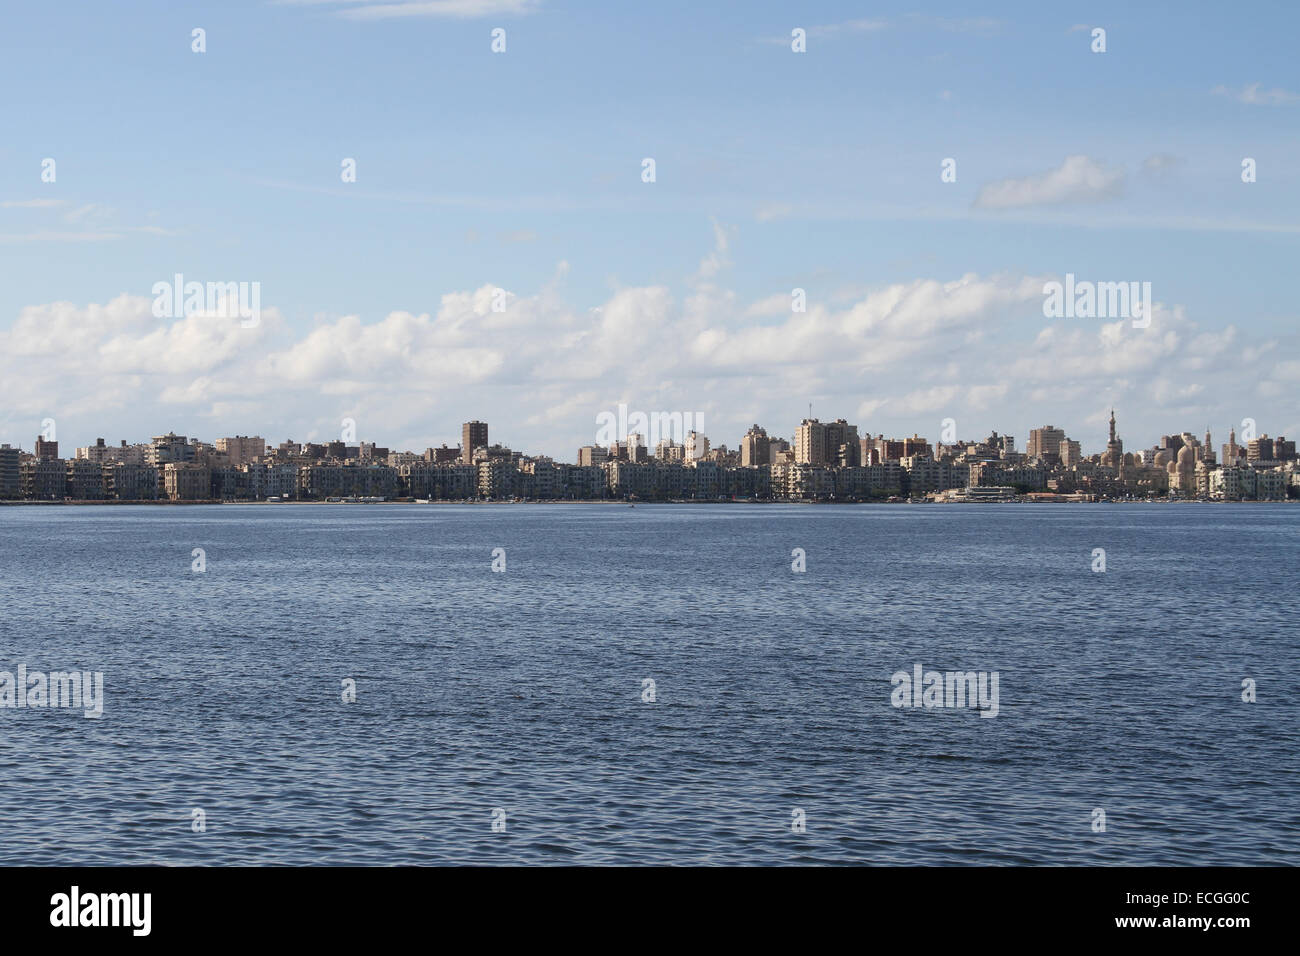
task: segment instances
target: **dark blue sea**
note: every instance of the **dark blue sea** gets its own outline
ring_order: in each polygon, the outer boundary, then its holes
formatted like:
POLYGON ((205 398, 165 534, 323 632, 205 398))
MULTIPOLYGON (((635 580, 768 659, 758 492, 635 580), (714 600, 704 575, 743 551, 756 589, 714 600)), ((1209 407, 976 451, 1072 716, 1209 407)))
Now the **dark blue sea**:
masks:
POLYGON ((0 708, 0 864, 1300 864, 1300 507, 1284 505, 340 505, 0 506, 0 671, 102 671, 103 716, 58 707, 0 708), (999 673, 998 716, 984 719, 976 708, 893 707, 891 674, 922 668, 999 673), (791 571, 794 548, 804 549, 806 572, 791 571), (1106 572, 1093 572, 1095 548, 1105 549, 1106 572), (1256 702, 1242 701, 1244 679, 1255 681, 1256 702), (505 549, 505 571, 491 570, 496 548, 505 549), (343 701, 344 680, 355 681, 355 702, 343 701))

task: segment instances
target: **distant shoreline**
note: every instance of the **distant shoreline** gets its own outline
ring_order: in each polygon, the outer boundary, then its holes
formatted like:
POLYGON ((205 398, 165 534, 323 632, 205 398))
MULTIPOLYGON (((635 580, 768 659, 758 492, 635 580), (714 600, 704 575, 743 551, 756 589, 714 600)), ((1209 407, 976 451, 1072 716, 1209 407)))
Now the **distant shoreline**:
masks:
POLYGON ((666 505, 819 505, 834 506, 857 505, 1003 505, 1010 504, 1033 505, 1137 505, 1150 504, 1173 505, 1280 505, 1300 503, 1291 499, 1263 500, 1153 499, 1104 499, 1093 501, 1070 501, 1035 499, 988 501, 858 501, 795 499, 704 499, 678 500, 566 499, 534 499, 513 501, 500 499, 467 500, 463 499, 442 499, 424 502, 408 499, 360 502, 305 500, 274 501, 258 500, 74 500, 48 501, 24 499, 0 501, 0 506, 67 506, 71 507, 122 506, 144 506, 179 507, 225 505, 268 505, 356 506, 417 505, 423 506, 548 505, 661 506, 666 505))

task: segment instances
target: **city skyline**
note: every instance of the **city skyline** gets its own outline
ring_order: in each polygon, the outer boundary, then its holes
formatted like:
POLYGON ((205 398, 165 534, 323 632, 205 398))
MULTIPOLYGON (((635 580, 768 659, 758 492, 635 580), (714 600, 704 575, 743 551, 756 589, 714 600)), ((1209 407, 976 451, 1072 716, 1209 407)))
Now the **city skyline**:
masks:
POLYGON ((1240 441, 1234 427, 1217 451, 1209 428, 1202 439, 1188 431, 1164 435, 1152 446, 1127 450, 1112 408, 1105 452, 1089 454, 1064 429, 1048 424, 1030 430, 1023 451, 1016 448, 1014 436, 993 431, 984 439, 961 438, 951 418, 935 443, 917 434, 903 438, 864 434, 846 420, 802 419, 791 442, 753 423, 735 448, 711 444, 700 419, 671 413, 632 416, 620 407, 617 424, 627 437, 603 436, 568 459, 534 455, 490 440, 490 424, 476 419, 462 424, 460 445, 428 447, 423 453, 379 446, 360 437, 353 422, 344 420, 341 437, 324 443, 284 441, 275 446, 259 435, 226 436, 211 442, 169 432, 142 443, 109 445, 103 437, 64 459, 51 421, 31 453, 0 443, 0 500, 37 502, 226 501, 548 500, 757 501, 1007 501, 1011 500, 1084 501, 1124 499, 1281 500, 1300 497, 1300 468, 1295 439, 1256 433, 1256 422, 1243 420, 1240 441), (631 419, 643 428, 625 430, 631 419))
MULTIPOLYGON (((854 423, 843 417, 823 419, 817 416, 801 418, 799 424, 784 431, 754 422, 745 428, 761 427, 772 440, 785 440, 790 447, 795 447, 800 427, 810 421, 824 425, 847 424, 861 438, 885 439, 900 442, 919 438, 932 446, 974 444, 995 436, 1011 440, 1016 451, 1027 454, 1031 452, 1030 434, 1043 429, 1060 429, 1063 438, 1067 436, 1082 449, 1097 447, 1096 451, 1083 451, 1084 457, 1104 453, 1116 437, 1116 410, 1110 407, 1107 420, 1109 432, 1106 440, 1090 446, 1079 440, 1071 427, 1060 428, 1060 423, 1047 422, 1017 431, 993 428, 970 434, 961 431, 955 420, 950 424, 942 420, 927 433, 919 430, 910 433, 874 431, 861 423, 854 423), (953 431, 952 441, 942 441, 936 437, 945 431, 953 431)), ((385 444, 364 433, 355 422, 343 421, 344 430, 353 432, 352 437, 307 437, 301 440, 292 435, 283 436, 281 442, 286 444, 358 447, 381 448, 393 453, 421 454, 438 449, 452 449, 461 453, 457 460, 465 461, 464 449, 488 447, 489 423, 475 419, 460 423, 450 437, 460 436, 457 444, 449 446, 447 437, 419 449, 385 444)), ((31 440, 31 449, 22 442, 3 440, 0 444, 38 455, 40 443, 44 440, 64 449, 75 448, 78 453, 98 443, 103 448, 142 446, 168 436, 181 437, 218 447, 220 443, 253 440, 265 442, 266 448, 274 448, 277 442, 262 435, 263 429, 243 429, 236 434, 213 436, 210 440, 169 428, 166 432, 136 441, 120 437, 110 440, 103 434, 84 444, 61 440, 62 431, 55 426, 53 439, 45 439, 40 431, 31 440)), ((1286 432, 1268 427, 1268 419, 1262 424, 1251 417, 1229 425, 1221 431, 1210 426, 1161 431, 1144 444, 1128 440, 1131 450, 1157 447, 1161 439, 1171 436, 1224 434, 1241 438, 1238 432, 1251 432, 1250 438, 1286 439, 1286 432)), ((615 444, 626 445, 633 436, 639 436, 653 458, 655 445, 644 428, 631 428, 612 442, 601 441, 598 437, 604 429, 599 425, 601 414, 613 414, 607 410, 596 416, 597 424, 593 426, 592 439, 576 446, 577 450, 587 447, 611 447, 615 444)), ((491 445, 506 447, 527 458, 550 458, 557 461, 578 462, 578 454, 555 455, 526 446, 520 447, 500 440, 493 434, 491 445)), ((707 446, 713 448, 724 447, 731 452, 739 452, 745 432, 734 443, 718 439, 707 426, 699 431, 707 446)), ((676 445, 689 445, 683 440, 696 432, 688 430, 666 436, 676 445)), ((647 414, 652 420, 657 414, 690 421, 689 413, 652 412, 647 414)))

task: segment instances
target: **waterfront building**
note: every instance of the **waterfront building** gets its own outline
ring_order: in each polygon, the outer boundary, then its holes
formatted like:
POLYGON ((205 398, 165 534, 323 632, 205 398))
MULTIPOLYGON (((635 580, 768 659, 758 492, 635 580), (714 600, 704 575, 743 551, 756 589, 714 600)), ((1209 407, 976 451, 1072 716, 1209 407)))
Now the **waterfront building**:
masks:
POLYGON ((1026 456, 1031 459, 1038 459, 1044 461, 1060 461, 1060 445, 1066 438, 1065 431, 1049 424, 1037 429, 1031 429, 1026 451, 1026 456))
POLYGON ((66 497, 75 500, 103 500, 105 496, 105 489, 102 463, 87 459, 71 459, 66 461, 66 497))
POLYGON ((1251 463, 1276 461, 1273 440, 1266 434, 1249 441, 1247 448, 1247 459, 1251 463))
POLYGON ((105 494, 108 498, 116 500, 155 500, 158 496, 158 469, 141 462, 109 461, 101 465, 105 494))
POLYGON ((186 437, 169 432, 168 434, 154 437, 146 452, 146 463, 152 466, 160 468, 170 463, 180 463, 193 462, 195 458, 196 447, 187 442, 186 437))
POLYGON ((22 479, 20 466, 22 455, 20 449, 12 447, 8 444, 2 444, 0 448, 0 499, 14 499, 22 496, 22 479))
POLYGON ((751 467, 762 465, 770 465, 771 461, 770 452, 770 440, 765 429, 754 423, 742 438, 740 448, 742 465, 751 467))
POLYGON ((174 462, 166 462, 162 467, 164 494, 170 500, 206 500, 211 498, 211 468, 192 462, 174 462))
POLYGON ((66 483, 66 469, 64 459, 32 457, 20 462, 20 480, 23 498, 38 500, 61 500, 65 497, 66 483))
POLYGON ((453 448, 448 447, 444 442, 442 446, 438 448, 427 448, 424 454, 424 460, 431 463, 447 463, 457 461, 461 456, 461 450, 459 447, 453 448))
POLYGON ((215 445, 216 451, 226 456, 230 465, 235 466, 241 466, 258 460, 266 455, 266 445, 265 440, 257 436, 236 436, 217 439, 215 445))
POLYGON ((473 462, 475 453, 480 448, 486 449, 488 445, 488 424, 476 420, 462 424, 462 462, 468 464, 473 462))

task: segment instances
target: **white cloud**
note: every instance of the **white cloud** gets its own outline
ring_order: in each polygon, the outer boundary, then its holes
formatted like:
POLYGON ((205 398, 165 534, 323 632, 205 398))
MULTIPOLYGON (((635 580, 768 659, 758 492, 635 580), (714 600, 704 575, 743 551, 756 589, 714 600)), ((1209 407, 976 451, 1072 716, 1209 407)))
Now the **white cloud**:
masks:
POLYGON ((759 207, 754 214, 755 221, 768 222, 777 221, 789 217, 794 211, 794 207, 788 203, 768 203, 759 207))
POLYGON ((10 200, 0 201, 0 208, 48 208, 61 206, 66 204, 66 200, 52 199, 29 199, 27 200, 10 200))
POLYGON ((356 418, 362 438, 415 449, 457 440, 460 422, 475 417, 491 422, 493 440, 570 459, 578 445, 593 441, 595 415, 624 401, 641 410, 704 411, 713 443, 733 446, 753 420, 788 438, 811 400, 823 417, 847 417, 874 432, 936 436, 942 418, 954 417, 964 438, 993 429, 1014 434, 1052 420, 1089 446, 1089 428, 1105 429, 1099 410, 1115 401, 1126 440, 1137 448, 1164 433, 1253 415, 1268 429, 1279 409, 1300 407, 1300 356, 1293 341, 1254 341, 1235 325, 1192 320, 1188 307, 1157 302, 1149 329, 1133 329, 1131 322, 1045 321, 1041 314, 1043 277, 1003 274, 913 279, 854 290, 850 299, 820 297, 812 280, 806 313, 793 313, 786 289, 746 299, 719 282, 732 245, 727 227, 714 222, 713 248, 677 294, 666 285, 621 286, 593 308, 574 307, 558 290, 569 268, 563 262, 541 290, 507 292, 504 312, 493 311, 496 285, 447 292, 427 311, 399 310, 375 317, 342 314, 295 325, 267 305, 254 329, 217 316, 156 319, 148 295, 121 295, 103 304, 52 303, 23 309, 0 340, 0 440, 29 445, 42 417, 55 417, 66 440, 82 445, 99 435, 136 441, 170 429, 203 437, 255 433, 274 440, 332 434, 342 416, 356 418))
POLYGON ((1124 173, 1122 169, 1108 167, 1085 155, 1073 155, 1066 158, 1062 165, 1044 173, 1021 178, 1011 178, 988 184, 982 187, 975 201, 977 207, 995 209, 1080 202, 1091 202, 1115 197, 1123 191, 1124 173))
POLYGON ((1146 158, 1142 163, 1142 170, 1148 174, 1157 175, 1164 175, 1180 165, 1182 161, 1179 157, 1166 153, 1157 153, 1146 158))
POLYGON ((1223 85, 1216 86, 1211 92, 1216 95, 1228 96, 1243 104, 1252 105, 1289 105, 1300 101, 1300 94, 1280 88, 1275 88, 1267 90, 1263 89, 1261 83, 1256 82, 1248 85, 1239 90, 1235 90, 1223 85))
POLYGON ((712 222, 714 237, 714 250, 701 261, 697 275, 700 280, 712 279, 731 263, 728 258, 729 240, 727 229, 715 219, 712 222))
POLYGON ((433 17, 466 19, 531 13, 540 6, 542 0, 389 0, 385 2, 346 0, 295 0, 295 2, 308 4, 341 2, 349 4, 346 8, 338 11, 338 15, 350 19, 383 19, 409 17, 433 17))
MULTIPOLYGON (((845 35, 881 32, 887 30, 911 27, 923 29, 935 29, 953 33, 967 33, 989 35, 996 33, 1001 27, 1001 21, 987 17, 944 17, 912 13, 895 20, 875 18, 860 18, 828 24, 815 25, 804 28, 809 39, 827 39, 845 35)), ((792 40, 788 34, 784 36, 765 37, 762 42, 787 46, 792 40)))

